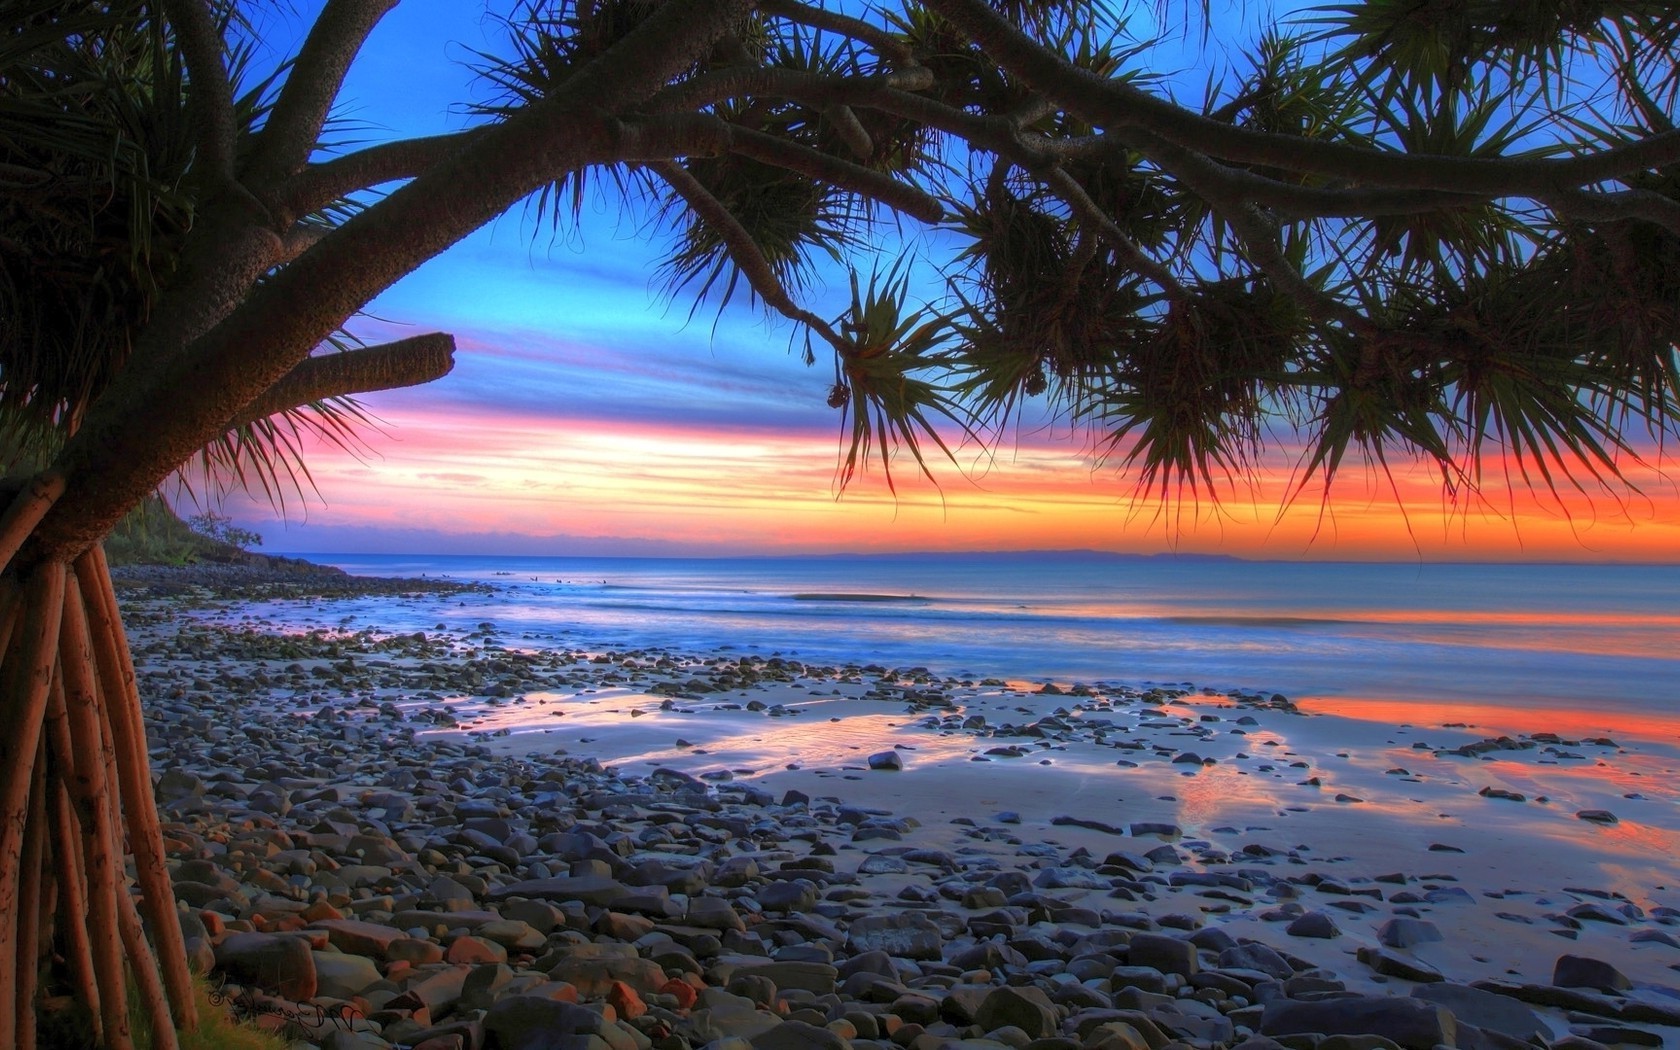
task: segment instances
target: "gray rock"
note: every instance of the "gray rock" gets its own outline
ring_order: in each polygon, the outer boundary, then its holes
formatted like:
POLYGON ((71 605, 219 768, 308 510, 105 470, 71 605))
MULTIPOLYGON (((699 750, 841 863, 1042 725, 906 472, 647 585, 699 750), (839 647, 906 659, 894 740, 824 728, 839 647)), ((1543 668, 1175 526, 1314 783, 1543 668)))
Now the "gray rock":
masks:
POLYGON ((582 1006, 537 996, 515 995, 498 1000, 483 1017, 483 1025, 489 1044, 503 1050, 571 1050, 582 1045, 574 1037, 600 1034, 604 1025, 603 1016, 582 1006))
POLYGON ((1445 979, 1441 973, 1420 960, 1399 955, 1381 948, 1367 946, 1357 949, 1357 959, 1379 974, 1420 982, 1439 982, 1445 979))
POLYGON ((317 995, 329 998, 348 999, 360 993, 381 979, 381 974, 373 960, 359 955, 323 951, 313 953, 317 982, 317 995))
POLYGON ((1057 1032, 1058 1019, 1056 1009, 1044 992, 1033 986, 1006 986, 995 989, 986 995, 975 1015, 975 1024, 987 1032, 1006 1027, 1020 1028, 1031 1039, 1044 1038, 1057 1032))
POLYGON ((1331 917, 1325 913, 1317 911, 1308 911, 1293 921, 1286 928, 1286 933, 1291 936, 1313 939, 1333 939, 1340 936, 1342 932, 1331 917))
POLYGON ((1425 919, 1406 916, 1394 916, 1384 922, 1377 932, 1380 943, 1391 948, 1410 948, 1423 943, 1440 942, 1444 940, 1441 930, 1432 922, 1425 919))
POLYGON ((308 939, 296 935, 239 932, 227 935, 215 948, 216 966, 231 978, 294 1001, 313 998, 317 994, 318 982, 314 959, 308 939))
POLYGON ((633 890, 612 878, 599 875, 579 876, 565 876, 521 881, 491 890, 487 895, 490 900, 498 901, 516 897, 522 897, 559 902, 579 901, 587 905, 608 906, 632 893, 647 894, 653 887, 641 887, 633 890))
POLYGON ((790 1019, 752 1037, 749 1042, 753 1050, 850 1050, 851 1044, 847 1039, 828 1029, 797 1020, 790 1019))
POLYGON ((839 975, 838 969, 830 964, 811 961, 776 960, 767 962, 737 966, 732 972, 732 977, 763 977, 772 982, 778 990, 804 990, 816 995, 828 995, 834 993, 839 975))
POLYGON ((1454 1045, 1457 1040, 1457 1020, 1445 1007, 1415 999, 1384 997, 1360 997, 1310 1002, 1275 1000, 1265 1004, 1260 1027, 1261 1035, 1282 1036, 1316 1033, 1327 1035, 1382 1035, 1408 1050, 1431 1050, 1439 1044, 1454 1045))
POLYGON ((897 771, 903 769, 903 759, 895 749, 871 754, 868 758, 868 765, 873 770, 897 771))
POLYGON ((1199 969, 1196 947, 1188 941, 1162 934, 1141 932, 1134 935, 1129 942, 1127 960, 1128 965, 1151 967, 1164 973, 1176 973, 1186 977, 1194 976, 1199 969))
POLYGON ((1286 980, 1294 975, 1294 968, 1277 951, 1262 943, 1250 942, 1226 949, 1218 955, 1218 964, 1221 969, 1241 969, 1258 971, 1278 980, 1286 980))
POLYGON ((871 915, 860 918, 852 923, 847 935, 848 946, 852 952, 882 951, 892 956, 916 960, 940 960, 943 947, 943 937, 939 928, 928 918, 918 913, 908 912, 895 915, 871 915))
POLYGON ((1452 983, 1433 983, 1414 988, 1413 997, 1444 1006, 1449 1009, 1460 1022, 1524 1040, 1550 1035, 1549 1028, 1533 1011, 1514 999, 1478 988, 1452 983))
POLYGON ((1632 981, 1609 963, 1588 957, 1566 954, 1556 960, 1552 982, 1556 986, 1568 988, 1589 988, 1611 993, 1623 991, 1632 987, 1632 981))

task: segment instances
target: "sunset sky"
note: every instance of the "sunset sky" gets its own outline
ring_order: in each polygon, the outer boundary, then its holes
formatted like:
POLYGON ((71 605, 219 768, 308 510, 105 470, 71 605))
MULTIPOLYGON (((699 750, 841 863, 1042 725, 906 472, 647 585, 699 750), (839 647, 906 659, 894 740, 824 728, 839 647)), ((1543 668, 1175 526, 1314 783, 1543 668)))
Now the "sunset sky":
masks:
MULTIPOLYGON (((662 299, 655 270, 661 241, 601 197, 586 203, 580 228, 556 234, 516 211, 411 276, 373 304, 357 331, 371 342, 432 329, 453 332, 459 343, 455 372, 428 387, 368 396, 364 404, 384 423, 358 455, 317 447, 307 458, 317 492, 287 502, 283 519, 265 503, 230 497, 223 511, 262 533, 269 552, 344 552, 717 555, 887 550, 1087 549, 1210 552, 1269 558, 1399 559, 1672 560, 1680 556, 1680 485, 1655 468, 1633 467, 1641 493, 1594 492, 1557 504, 1525 497, 1510 501, 1499 478, 1488 478, 1489 495, 1449 508, 1429 467, 1400 471, 1393 483, 1347 470, 1327 505, 1311 490, 1281 513, 1295 459, 1283 449, 1252 486, 1244 482, 1197 506, 1133 500, 1133 479, 1091 459, 1090 438, 1059 426, 1030 426, 935 465, 937 488, 900 461, 889 493, 878 464, 843 493, 835 489, 841 415, 824 404, 833 371, 825 360, 808 369, 789 349, 789 331, 740 308, 723 314, 662 299)), ((470 49, 489 47, 477 4, 451 0, 408 0, 387 16, 351 74, 342 111, 362 140, 455 130, 466 122, 454 105, 468 96, 470 49)), ((301 28, 273 13, 262 34, 279 51, 301 28)), ((817 312, 832 315, 845 288, 838 275, 818 295, 817 312)), ((932 255, 937 247, 914 239, 908 247, 932 255)), ((1200 64, 1225 62, 1217 51, 1200 64)))

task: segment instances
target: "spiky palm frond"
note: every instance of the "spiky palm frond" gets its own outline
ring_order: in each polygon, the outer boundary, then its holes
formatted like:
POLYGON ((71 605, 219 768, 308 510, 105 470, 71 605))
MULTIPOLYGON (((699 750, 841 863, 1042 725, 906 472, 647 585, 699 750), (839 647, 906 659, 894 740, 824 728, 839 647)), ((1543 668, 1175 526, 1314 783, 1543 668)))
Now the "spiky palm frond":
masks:
POLYGON ((927 374, 943 368, 943 354, 953 340, 950 318, 928 309, 910 307, 908 267, 895 266, 884 273, 873 271, 865 288, 854 270, 851 276, 851 304, 834 325, 847 342, 836 354, 836 375, 828 403, 842 412, 842 431, 849 434, 836 479, 842 489, 876 457, 890 490, 896 492, 892 462, 895 447, 910 453, 920 473, 933 480, 923 449, 928 443, 954 462, 954 453, 938 426, 941 420, 954 425, 965 439, 975 436, 970 415, 927 374))
MULTIPOLYGON (((27 0, 7 7, 0 26, 0 173, 12 183, 0 197, 0 435, 7 469, 46 461, 127 362, 135 341, 175 272, 204 194, 195 167, 197 143, 185 103, 191 85, 169 28, 144 2, 64 4, 61 0, 27 0)), ((355 427, 371 423, 353 401, 337 399, 285 412, 225 436, 200 452, 193 467, 207 492, 221 493, 231 485, 265 493, 277 504, 309 483, 301 439, 306 433, 355 448, 355 427)), ((245 156, 269 110, 280 69, 265 78, 251 78, 253 45, 248 35, 230 31, 226 60, 234 84, 246 83, 235 99, 236 155, 245 156)), ((359 201, 343 200, 328 203, 311 221, 331 227, 358 211, 359 201)), ((241 26, 242 12, 234 5, 217 5, 225 29, 241 26)))
POLYGON ((1137 472, 1137 491, 1150 492, 1169 502, 1187 493, 1216 492, 1219 482, 1249 473, 1262 449, 1273 397, 1286 380, 1290 362, 1300 354, 1311 329, 1297 302, 1257 278, 1233 278, 1199 285, 1193 297, 1172 302, 1147 339, 1136 341, 1116 366, 1110 384, 1097 392, 1083 414, 1104 431, 1104 445, 1124 466, 1137 472))

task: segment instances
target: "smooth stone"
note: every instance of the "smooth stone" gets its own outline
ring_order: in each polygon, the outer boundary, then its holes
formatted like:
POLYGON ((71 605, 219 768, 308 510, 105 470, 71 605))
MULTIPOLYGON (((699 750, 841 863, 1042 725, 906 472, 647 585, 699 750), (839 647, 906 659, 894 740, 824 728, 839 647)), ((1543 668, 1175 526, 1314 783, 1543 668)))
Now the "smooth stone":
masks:
POLYGON ((1422 985, 1413 990, 1413 997, 1441 1005, 1451 1010, 1459 1022, 1524 1040, 1550 1035, 1549 1028, 1533 1011, 1514 999, 1471 986, 1444 982, 1422 985))
POLYGON ((1456 1045, 1458 1023, 1448 1008, 1416 999, 1384 997, 1359 997, 1311 1002, 1276 1000, 1264 1004, 1260 1030, 1262 1035, 1277 1036, 1316 1033, 1324 1035, 1351 1035, 1382 1034, 1407 1050, 1431 1050, 1439 1044, 1456 1045))
POLYGON ((1556 959, 1552 981, 1553 986, 1569 988, 1589 988, 1613 994, 1631 988, 1632 984, 1630 979, 1609 963, 1589 957, 1566 954, 1556 959))
POLYGON ((1316 911, 1308 911, 1293 921, 1286 929, 1286 933, 1291 936, 1313 939, 1333 939, 1340 936, 1342 932, 1331 917, 1325 913, 1316 911))
POLYGON ((1385 921, 1377 932, 1379 942, 1387 947, 1405 949, 1424 943, 1441 942, 1444 938, 1438 926, 1430 920, 1406 916, 1394 916, 1385 921))
POLYGON ((925 916, 914 912, 906 912, 896 915, 870 915, 854 920, 847 934, 848 949, 856 953, 880 950, 891 956, 916 960, 940 960, 943 947, 943 936, 938 926, 925 916))
POLYGON ((1174 973, 1190 978, 1198 972, 1199 967, 1196 947, 1188 941, 1162 934, 1141 932, 1133 935, 1127 949, 1127 964, 1137 966, 1147 966, 1165 973, 1174 973))
POLYGON ((238 982, 254 985, 288 1000, 298 1001, 313 998, 318 991, 318 976, 309 940, 298 935, 240 932, 228 934, 215 948, 216 965, 226 974, 238 982))
POLYGON ((588 1008, 543 997, 516 995, 500 999, 491 1006, 483 1018, 483 1027, 490 1044, 502 1050, 574 1050, 581 1045, 574 1037, 600 1034, 605 1024, 602 1015, 588 1008))
POLYGON ((375 962, 367 957, 336 952, 317 951, 313 953, 317 984, 316 995, 327 998, 350 999, 380 980, 382 976, 375 962))
POLYGON ((1008 1026, 1021 1029, 1030 1038, 1039 1038, 1056 1034, 1059 1014, 1044 991, 1032 986, 1006 986, 995 989, 986 995, 975 1015, 975 1024, 985 1031, 991 1031, 1008 1026))

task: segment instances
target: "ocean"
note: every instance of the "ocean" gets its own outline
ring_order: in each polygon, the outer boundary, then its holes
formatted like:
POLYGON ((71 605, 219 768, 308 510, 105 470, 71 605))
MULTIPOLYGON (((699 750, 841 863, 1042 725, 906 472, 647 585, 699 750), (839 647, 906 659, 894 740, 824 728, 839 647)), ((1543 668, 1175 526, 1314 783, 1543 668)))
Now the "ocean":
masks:
POLYGON ((1588 713, 1604 724, 1675 742, 1680 726, 1680 565, 1648 565, 1274 562, 1202 557, 1141 557, 1093 553, 947 554, 703 559, 365 555, 306 555, 361 575, 441 577, 494 584, 496 592, 407 603, 376 599, 331 606, 332 625, 408 631, 495 623, 501 644, 615 650, 659 647, 687 653, 741 651, 813 662, 915 667, 959 677, 1264 691, 1331 705, 1383 704, 1387 719, 1414 709, 1420 717, 1449 718, 1454 710, 1505 712, 1532 731, 1555 715, 1588 713))

